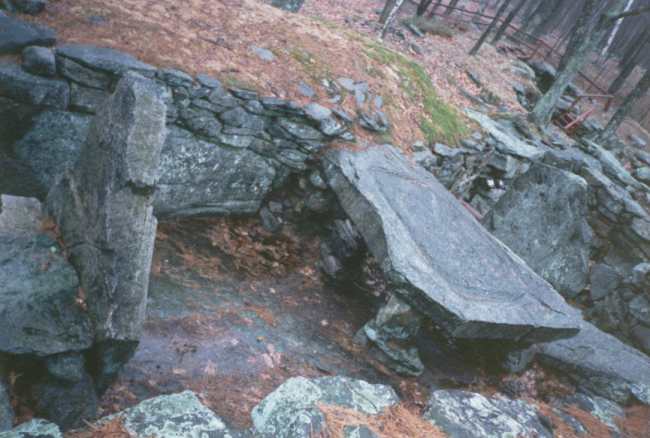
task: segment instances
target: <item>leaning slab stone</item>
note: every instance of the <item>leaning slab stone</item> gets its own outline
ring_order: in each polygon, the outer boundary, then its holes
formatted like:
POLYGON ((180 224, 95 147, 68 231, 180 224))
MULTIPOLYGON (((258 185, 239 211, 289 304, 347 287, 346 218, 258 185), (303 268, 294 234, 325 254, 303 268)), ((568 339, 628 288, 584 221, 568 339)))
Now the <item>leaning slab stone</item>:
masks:
POLYGON ((485 219, 484 224, 495 236, 526 261, 529 266, 563 295, 571 298, 577 295, 585 286, 587 281, 592 242, 592 232, 587 222, 588 212, 588 185, 584 179, 574 174, 542 164, 533 164, 527 172, 514 180, 505 195, 501 197, 485 219))
POLYGON ((483 228, 461 204, 427 171, 411 162, 390 145, 371 147, 363 151, 335 150, 327 154, 323 163, 329 184, 337 195, 341 205, 364 238, 371 252, 382 268, 393 289, 400 297, 448 331, 453 338, 507 340, 529 343, 571 336, 578 331, 579 316, 550 285, 536 274, 515 254, 483 228))
POLYGON ((51 107, 58 109, 66 109, 69 103, 69 86, 65 81, 57 79, 51 79, 33 75, 24 71, 16 64, 0 64, 0 96, 4 96, 19 102, 35 106, 51 107))
POLYGON ((512 400, 496 396, 487 398, 479 394, 460 390, 439 390, 434 391, 428 403, 424 417, 451 437, 462 438, 491 437, 495 438, 506 437, 553 437, 553 433, 541 422, 537 410, 527 402, 520 400, 512 400))
POLYGON ((514 136, 496 122, 486 115, 477 111, 470 109, 465 110, 466 115, 475 121, 490 135, 497 141, 496 147, 500 152, 511 155, 532 160, 539 158, 544 154, 544 150, 535 147, 514 136))
POLYGON ((0 438, 64 438, 58 426, 54 424, 41 419, 34 419, 26 423, 24 423, 8 432, 0 432, 0 438))
POLYGON ((121 52, 108 48, 103 48, 90 45, 76 44, 67 44, 57 48, 57 56, 70 59, 86 67, 97 70, 117 76, 121 76, 128 71, 134 71, 149 76, 153 76, 156 70, 153 66, 143 63, 127 53, 121 52))
POLYGON ((391 387, 383 385, 373 385, 364 381, 341 377, 330 377, 311 379, 296 377, 288 380, 270 394, 258 405, 253 409, 252 418, 256 436, 267 438, 311 438, 326 429, 326 419, 318 405, 338 407, 358 412, 363 415, 376 415, 399 402, 397 395, 391 387))
POLYGON ((197 396, 191 390, 176 394, 159 396, 142 402, 136 406, 103 420, 111 420, 117 417, 121 419, 123 425, 131 438, 184 438, 188 437, 233 438, 224 422, 200 402, 197 396))
POLYGON ((650 406, 650 358, 612 336, 601 331, 590 323, 582 322, 580 333, 572 338, 541 344, 537 355, 540 360, 558 369, 567 375, 581 387, 588 391, 613 401, 624 404, 632 398, 650 406))
POLYGON ((33 45, 44 46, 53 46, 56 42, 55 31, 45 26, 28 23, 17 18, 8 16, 0 13, 0 54, 18 53, 25 47, 33 45))
POLYGON ((58 245, 49 237, 41 235, 35 237, 0 234, 0 316, 0 353, 37 355, 42 356, 68 351, 78 351, 86 349, 91 345, 92 339, 90 324, 86 315, 76 301, 79 284, 77 275, 72 267, 65 259, 58 245))
POLYGON ((153 197, 157 185, 161 151, 166 135, 165 121, 166 113, 162 87, 156 83, 130 72, 118 84, 114 93, 95 117, 75 168, 64 176, 48 195, 48 209, 57 222, 81 279, 81 285, 87 295, 88 311, 95 330, 98 376, 99 384, 115 374, 121 363, 128 359, 137 344, 144 322, 149 275, 157 222, 153 214, 153 197))

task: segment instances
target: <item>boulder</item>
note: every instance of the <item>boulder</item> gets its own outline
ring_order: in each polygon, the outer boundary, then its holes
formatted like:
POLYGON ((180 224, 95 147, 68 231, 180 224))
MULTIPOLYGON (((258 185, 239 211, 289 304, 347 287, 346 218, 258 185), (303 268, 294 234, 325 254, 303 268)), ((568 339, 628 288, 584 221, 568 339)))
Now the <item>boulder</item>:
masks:
POLYGON ((588 214, 588 185, 584 179, 574 174, 552 167, 541 164, 533 164, 528 171, 515 179, 484 220, 486 227, 499 239, 523 259, 539 275, 553 285, 555 289, 565 296, 573 298, 586 286, 592 245, 593 234, 587 222, 588 214))
POLYGON ((64 438, 58 426, 54 424, 41 419, 35 419, 22 424, 7 432, 0 432, 0 438, 64 438))
POLYGON ((0 64, 0 96, 4 96, 19 102, 39 107, 50 107, 58 109, 66 109, 69 103, 69 86, 64 80, 46 78, 28 73, 15 64, 0 64))
POLYGON ((233 436, 223 421, 200 402, 197 396, 192 391, 186 391, 176 394, 159 396, 142 402, 136 406, 100 421, 109 421, 119 416, 124 427, 131 438, 182 438, 189 437, 232 438, 233 436))
POLYGON ((309 438, 326 430, 326 419, 318 405, 326 405, 351 410, 363 415, 378 415, 385 409, 395 405, 400 401, 392 387, 381 385, 373 385, 363 381, 338 376, 312 379, 298 377, 289 379, 259 403, 252 411, 253 426, 256 436, 272 438, 309 438))
POLYGON ((156 195, 155 208, 157 216, 179 216, 203 214, 251 214, 258 210, 264 197, 269 193, 276 175, 276 170, 269 160, 249 150, 222 147, 200 139, 187 130, 171 126, 163 151, 159 189, 156 195))
POLYGON ((26 22, 14 17, 8 16, 0 13, 0 55, 5 54, 19 53, 25 47, 34 45, 43 46, 51 46, 57 43, 55 33, 51 28, 26 22))
POLYGON ((0 234, 0 282, 3 286, 0 292, 0 353, 23 354, 42 356, 68 351, 79 351, 88 348, 92 342, 91 328, 87 315, 76 302, 78 291, 79 281, 74 269, 66 260, 58 244, 48 237, 41 235, 35 237, 0 234))
POLYGON ((537 356, 542 362, 555 368, 572 379, 577 385, 587 391, 618 403, 624 404, 633 399, 650 406, 650 358, 612 336, 603 332, 588 322, 582 322, 579 335, 571 338, 540 344, 537 356))
POLYGON ((22 68, 33 74, 48 77, 53 77, 56 73, 56 65, 54 53, 51 49, 45 47, 29 46, 22 51, 22 68))
POLYGON ((529 63, 529 65, 535 73, 536 79, 539 87, 542 92, 546 92, 550 87, 555 80, 557 74, 557 70, 552 65, 547 62, 543 61, 533 61, 529 63))
POLYGON ((395 292, 404 300, 444 329, 453 337, 460 339, 487 339, 530 343, 575 335, 579 326, 579 316, 550 285, 536 274, 515 254, 483 228, 466 209, 425 170, 414 164, 389 144, 356 152, 342 149, 330 151, 323 159, 325 174, 342 207, 362 236, 395 292))
POLYGON ((14 417, 13 411, 9 394, 9 389, 6 385, 1 376, 0 377, 0 435, 4 432, 9 430, 12 428, 14 417))
POLYGON ((541 419, 537 409, 532 405, 522 400, 511 400, 501 396, 496 396, 488 398, 476 393, 459 390, 437 390, 432 394, 423 417, 439 428, 449 436, 454 438, 499 437, 554 437, 553 433, 541 419))
POLYGON ((161 150, 166 136, 165 120, 166 110, 160 85, 135 73, 129 73, 120 80, 115 91, 92 122, 88 136, 76 166, 64 176, 49 193, 47 200, 48 210, 59 226, 62 237, 70 251, 71 259, 79 273, 81 286, 87 294, 88 312, 94 327, 96 341, 94 363, 99 388, 105 387, 116 374, 121 364, 129 358, 137 345, 145 315, 149 275, 157 222, 153 214, 153 200, 158 180, 161 150))

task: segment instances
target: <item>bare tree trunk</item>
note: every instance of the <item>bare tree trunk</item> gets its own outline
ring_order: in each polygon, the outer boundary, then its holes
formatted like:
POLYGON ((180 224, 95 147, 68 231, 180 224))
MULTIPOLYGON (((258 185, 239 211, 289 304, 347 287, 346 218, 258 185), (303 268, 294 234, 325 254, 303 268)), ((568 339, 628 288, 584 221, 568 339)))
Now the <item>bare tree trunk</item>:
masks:
POLYGON ((383 26, 381 34, 381 38, 383 39, 387 33, 388 29, 392 24, 399 10, 405 2, 405 0, 395 0, 392 8, 389 12, 386 20, 383 26))
POLYGON ((431 11, 429 15, 429 18, 433 18, 438 7, 441 5, 442 1, 443 0, 437 0, 436 4, 434 6, 431 11))
POLYGON ((488 5, 488 0, 480 0, 479 9, 477 14, 472 18, 472 22, 476 23, 480 22, 482 18, 481 15, 484 14, 486 9, 488 5))
POLYGON ((396 2, 396 0, 386 0, 386 2, 382 11, 380 18, 380 23, 385 24, 391 11, 394 6, 396 2))
POLYGON ((601 134, 596 137, 595 141, 600 143, 608 141, 615 136, 616 132, 623 121, 627 117, 637 101, 647 93, 650 88, 650 70, 649 68, 631 93, 626 97, 621 105, 614 114, 601 134))
MULTIPOLYGON (((614 40, 619 30, 623 20, 619 20, 612 29, 608 37, 604 47, 601 53, 601 56, 605 56, 614 40)), ((628 1, 623 12, 626 12, 630 10, 635 0, 628 0, 628 1)))
POLYGON ((608 90, 609 94, 614 94, 619 91, 622 86, 640 61, 641 54, 650 42, 650 27, 644 31, 637 44, 633 48, 635 49, 626 54, 621 63, 621 70, 619 74, 611 84, 608 90))
POLYGON ((508 6, 512 0, 503 0, 503 2, 499 8, 494 18, 488 27, 481 36, 477 42, 471 50, 470 49, 469 55, 473 56, 476 55, 485 41, 496 25, 508 6))
MULTIPOLYGON (((549 124, 558 101, 568 86, 574 79, 599 40, 608 28, 607 23, 607 17, 603 14, 595 27, 590 25, 597 8, 599 0, 586 0, 581 13, 575 27, 574 34, 565 55, 563 65, 550 89, 539 100, 529 115, 530 120, 543 128, 549 124)), ((618 0, 618 4, 628 0, 618 0)))
POLYGON ((445 15, 450 15, 459 2, 459 0, 451 0, 448 6, 447 5, 447 10, 445 11, 445 15))
POLYGON ((506 32, 511 23, 515 17, 519 12, 526 2, 528 0, 520 0, 511 11, 506 18, 497 31, 497 32, 491 42, 494 44, 500 40, 506 32))
POLYGON ((429 7, 432 4, 433 0, 421 0, 418 6, 416 13, 417 16, 423 16, 426 11, 429 7))
POLYGON ((549 25, 555 20, 557 12, 563 7, 563 0, 546 0, 552 2, 552 6, 548 13, 547 13, 535 27, 532 31, 532 33, 535 37, 539 37, 543 35, 546 31, 549 25))

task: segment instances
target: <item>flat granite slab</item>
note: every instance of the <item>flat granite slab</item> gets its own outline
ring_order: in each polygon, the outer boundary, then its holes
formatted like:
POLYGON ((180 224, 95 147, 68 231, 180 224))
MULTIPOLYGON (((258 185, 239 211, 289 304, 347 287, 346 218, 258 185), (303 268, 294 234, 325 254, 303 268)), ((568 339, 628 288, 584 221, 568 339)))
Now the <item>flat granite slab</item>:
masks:
POLYGON ((525 262, 492 235, 426 170, 410 162, 407 157, 390 145, 374 146, 362 151, 331 150, 324 157, 323 166, 329 184, 336 194, 342 207, 363 236, 372 254, 377 260, 395 291, 409 303, 445 329, 454 338, 504 340, 531 343, 573 336, 579 331, 581 316, 549 284, 530 269, 525 262))

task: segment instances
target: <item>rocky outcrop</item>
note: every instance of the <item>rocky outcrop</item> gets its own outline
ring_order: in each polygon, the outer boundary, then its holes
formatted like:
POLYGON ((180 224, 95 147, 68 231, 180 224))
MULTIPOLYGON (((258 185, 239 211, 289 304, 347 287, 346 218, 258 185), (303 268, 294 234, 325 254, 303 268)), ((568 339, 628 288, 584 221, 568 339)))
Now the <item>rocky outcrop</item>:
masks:
POLYGON ((536 408, 527 402, 520 400, 511 400, 504 397, 495 396, 488 398, 479 394, 458 390, 435 390, 428 402, 424 418, 434 424, 450 437, 459 438, 492 437, 554 437, 553 433, 547 424, 543 423, 536 408))
POLYGON ((128 358, 137 344, 144 320, 150 268, 157 222, 153 214, 153 196, 158 181, 160 154, 166 135, 165 122, 166 108, 163 101, 163 89, 153 82, 134 73, 129 73, 117 84, 115 92, 92 122, 88 137, 75 168, 65 175, 49 193, 47 202, 49 210, 59 226, 61 234, 69 249, 72 261, 80 275, 80 283, 87 296, 88 313, 93 324, 95 339, 96 380, 101 388, 114 376, 116 364, 128 358))
POLYGON ((355 380, 343 377, 328 377, 313 379, 298 377, 288 380, 265 398, 251 413, 256 436, 272 438, 308 438, 323 432, 327 429, 326 419, 319 407, 323 405, 347 409, 363 415, 373 416, 379 414, 385 409, 397 404, 399 400, 393 389, 384 385, 373 385, 361 380, 355 380))
POLYGON ((195 437, 232 438, 233 436, 222 420, 202 404, 196 395, 190 391, 185 391, 177 394, 159 396, 142 402, 138 405, 100 421, 99 423, 119 418, 125 430, 130 438, 172 438, 195 437))
POLYGON ((505 244, 526 261, 529 266, 563 295, 572 299, 585 288, 587 281, 593 234, 587 222, 588 205, 588 185, 582 178, 574 174, 541 164, 533 164, 527 172, 514 180, 506 194, 499 199, 484 221, 488 229, 505 244))
POLYGON ((28 23, 17 18, 6 15, 0 11, 0 54, 8 54, 19 53, 25 47, 34 45, 43 46, 53 46, 56 42, 56 37, 53 30, 45 26, 28 23))
POLYGON ((63 435, 57 425, 54 424, 41 419, 34 419, 25 423, 24 423, 8 432, 0 432, 0 438, 63 438, 63 435))
POLYGON ((634 400, 650 405, 650 358, 644 354, 626 345, 614 337, 601 331, 589 323, 583 322, 579 334, 572 338, 541 344, 537 356, 541 361, 560 370, 563 374, 568 376, 579 386, 590 392, 616 402, 624 404, 634 400))
POLYGON ((341 205, 365 240, 370 251, 382 268, 394 292, 457 339, 487 339, 529 343, 575 335, 578 329, 579 313, 566 304, 560 295, 501 243, 484 230, 471 214, 426 171, 412 164, 392 146, 374 146, 362 151, 336 150, 327 155, 324 166, 328 182, 336 194, 341 205))

